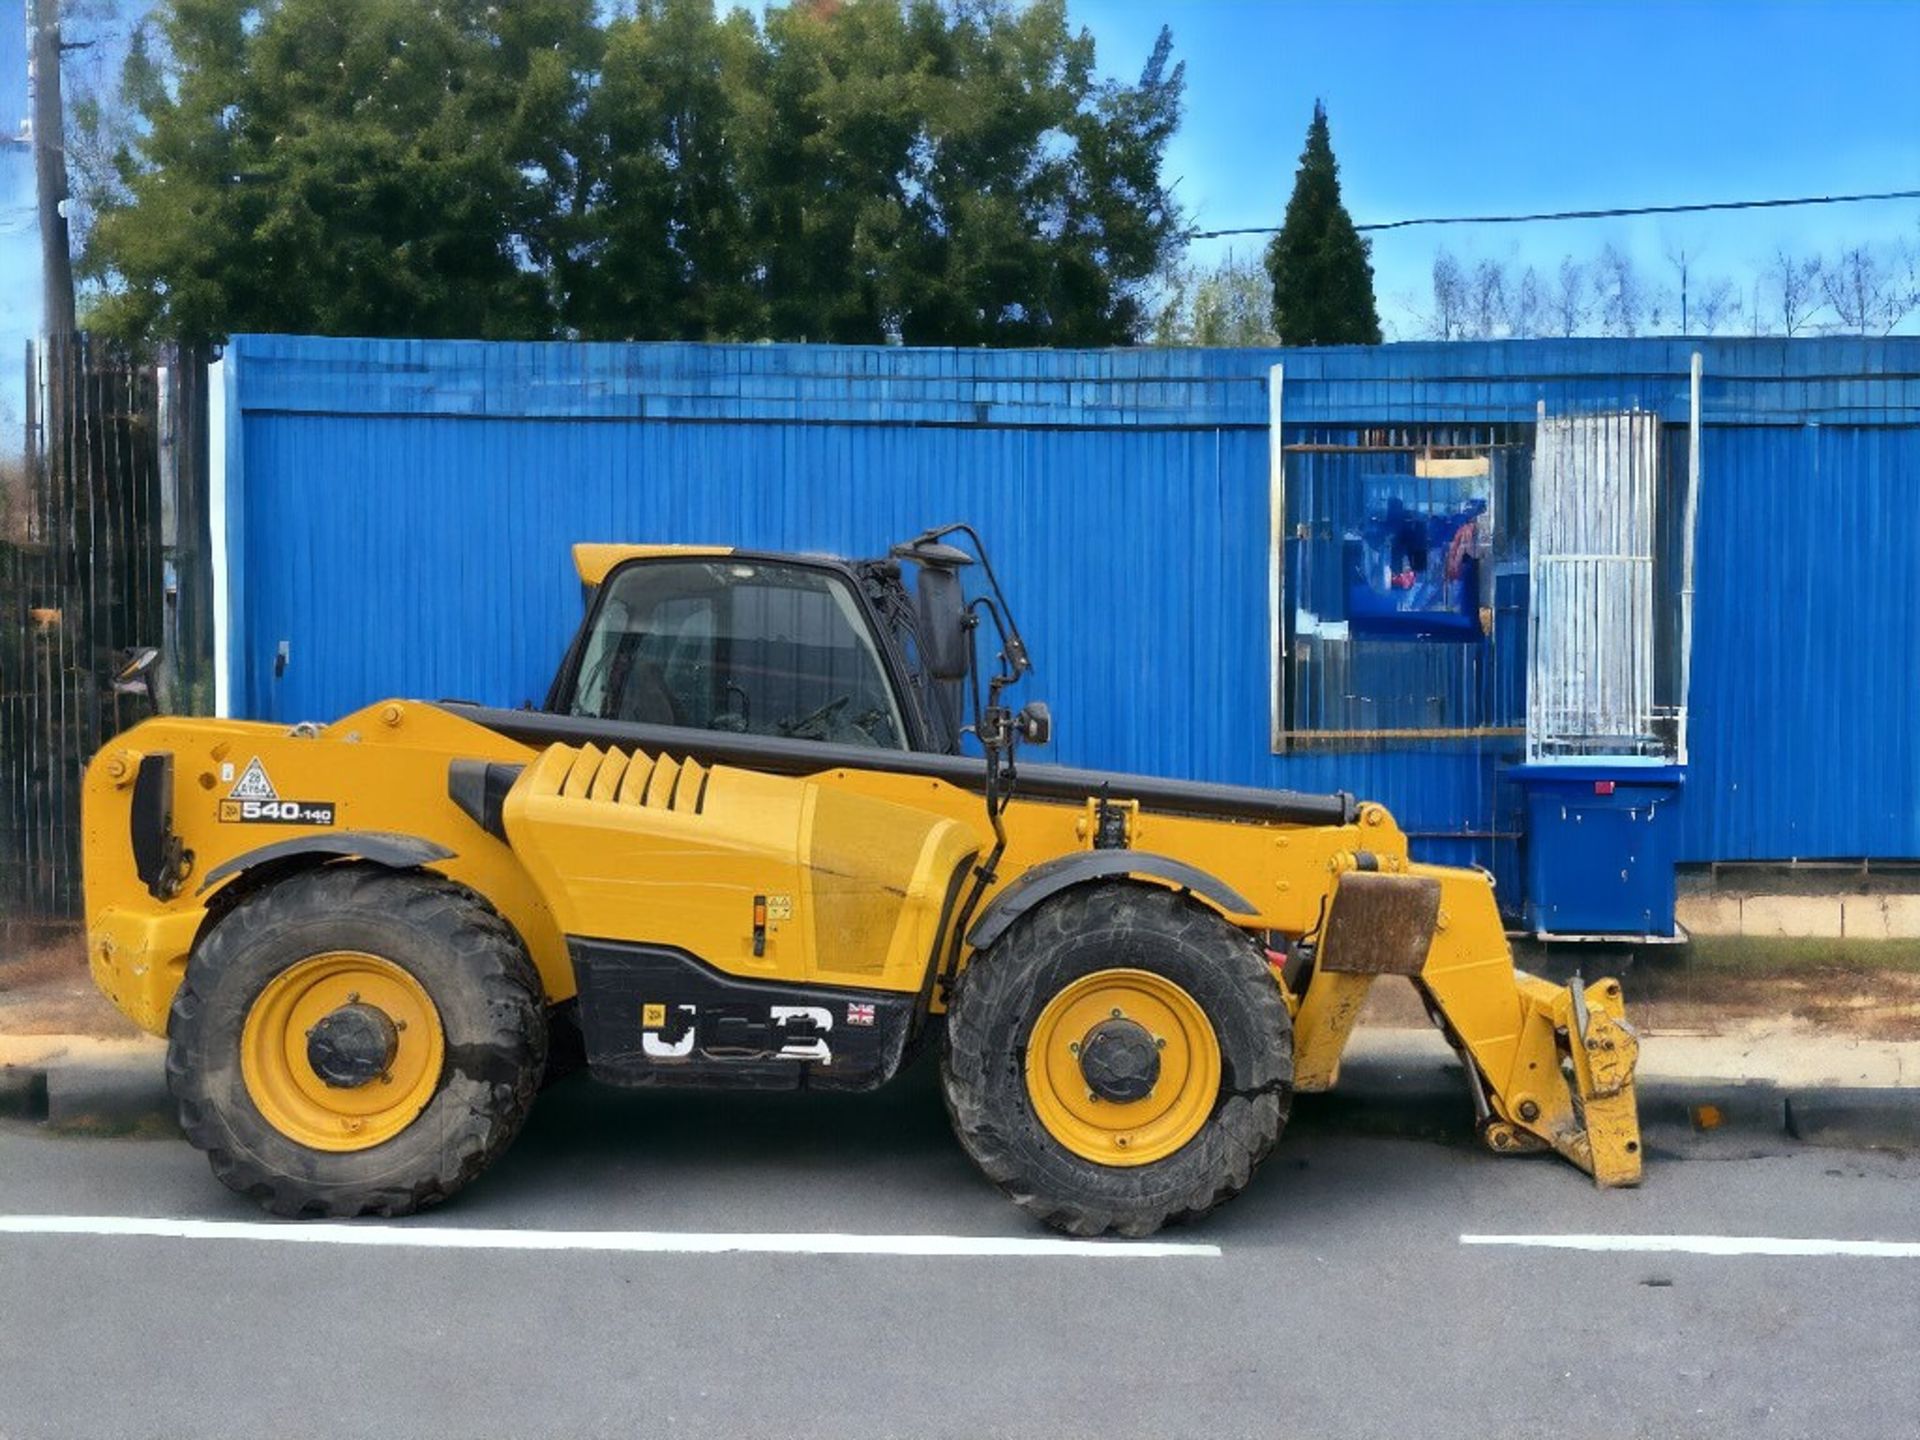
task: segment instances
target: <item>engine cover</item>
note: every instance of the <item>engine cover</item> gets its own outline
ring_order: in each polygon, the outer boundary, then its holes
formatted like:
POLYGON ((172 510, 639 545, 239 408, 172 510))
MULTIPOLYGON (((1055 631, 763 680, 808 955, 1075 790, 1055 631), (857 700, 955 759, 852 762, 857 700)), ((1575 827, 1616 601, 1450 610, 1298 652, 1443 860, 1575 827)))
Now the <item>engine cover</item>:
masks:
POLYGON ((505 833, 565 935, 579 990, 581 1023, 594 1073, 620 1083, 865 1088, 889 1077, 928 1006, 933 972, 980 842, 973 830, 947 815, 813 781, 634 752, 554 745, 518 775, 500 807, 505 833))

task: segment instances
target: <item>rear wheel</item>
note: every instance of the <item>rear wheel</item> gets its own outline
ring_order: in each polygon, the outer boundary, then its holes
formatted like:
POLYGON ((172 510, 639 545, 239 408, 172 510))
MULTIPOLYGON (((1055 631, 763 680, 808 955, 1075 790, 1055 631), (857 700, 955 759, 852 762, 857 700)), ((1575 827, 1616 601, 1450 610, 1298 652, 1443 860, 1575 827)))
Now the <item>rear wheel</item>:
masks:
POLYGON ((983 1171, 1021 1207, 1053 1227, 1077 1234, 1147 1235, 1167 1222, 1197 1217, 1240 1191, 1279 1136, 1289 1107, 1292 1058, 1290 1017, 1266 959, 1246 936, 1194 901, 1158 887, 1124 883, 1077 887, 1044 904, 970 965, 959 981, 949 1010, 943 1070, 947 1103, 958 1136, 983 1171))
POLYGON ((297 874, 243 900, 197 947, 171 1011, 167 1073, 188 1139, 207 1154, 218 1178, 275 1214, 293 1216, 400 1215, 439 1202, 476 1177, 509 1144, 527 1115, 544 1069, 547 1033, 536 974, 513 931, 476 896, 434 875, 337 864, 297 874))

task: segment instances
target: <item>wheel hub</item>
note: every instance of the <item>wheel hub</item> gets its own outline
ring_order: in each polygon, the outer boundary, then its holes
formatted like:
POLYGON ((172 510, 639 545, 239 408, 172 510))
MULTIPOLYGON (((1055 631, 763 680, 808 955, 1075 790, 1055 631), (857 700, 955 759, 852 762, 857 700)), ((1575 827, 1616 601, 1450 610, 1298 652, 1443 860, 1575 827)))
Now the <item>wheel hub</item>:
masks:
POLYGON ((1150 1030, 1132 1019, 1111 1018, 1095 1026, 1081 1043, 1079 1057, 1081 1072, 1090 1091, 1102 1100, 1117 1103, 1129 1103, 1147 1098, 1155 1088, 1161 1068, 1159 1048, 1150 1030))
POLYGON ((1111 1166, 1144 1166, 1177 1152, 1199 1133, 1216 1107, 1223 1073, 1220 1047, 1206 1010, 1181 984, 1159 973, 1131 967, 1114 967, 1086 973, 1060 988, 1033 1019, 1024 1059, 1027 1096, 1037 1120, 1057 1143, 1080 1158, 1111 1166))
POLYGON ((378 1007, 354 1001, 332 1010, 306 1032, 308 1061, 314 1072, 329 1086, 339 1089, 352 1089, 368 1084, 387 1073, 397 1052, 400 1035, 394 1021, 378 1007))
POLYGON ((420 981, 395 961, 362 951, 340 950, 319 953, 292 963, 269 980, 250 1006, 239 1040, 241 1071, 248 1096, 268 1124, 292 1142, 323 1153, 367 1150, 394 1138, 414 1122, 438 1091, 446 1059, 446 1037, 435 1002, 420 981))

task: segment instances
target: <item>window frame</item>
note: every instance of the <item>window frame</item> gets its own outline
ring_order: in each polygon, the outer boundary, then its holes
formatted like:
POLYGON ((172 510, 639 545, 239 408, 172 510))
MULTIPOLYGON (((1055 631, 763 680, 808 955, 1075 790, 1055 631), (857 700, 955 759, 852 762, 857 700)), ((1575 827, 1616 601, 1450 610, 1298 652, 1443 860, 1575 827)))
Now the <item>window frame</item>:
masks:
MULTIPOLYGON (((1291 457, 1322 451, 1355 454, 1403 455, 1437 461, 1486 457, 1531 443, 1532 422, 1453 420, 1313 422, 1296 439, 1286 440, 1278 404, 1280 375, 1272 376, 1272 424, 1269 437, 1269 662, 1272 667, 1269 698, 1269 748, 1274 755, 1372 749, 1411 742, 1436 745, 1510 743, 1524 739, 1525 725, 1516 722, 1467 725, 1295 728, 1291 722, 1299 684, 1294 654, 1300 581, 1295 558, 1300 529, 1290 506, 1295 475, 1291 457), (1352 432, 1353 439, 1325 438, 1346 432, 1352 432)), ((1486 636, 1488 664, 1495 664, 1494 635, 1486 636)))
POLYGON ((902 747, 875 747, 887 753, 928 753, 934 750, 931 726, 908 679, 905 661, 860 579, 850 565, 834 560, 767 552, 736 550, 700 555, 684 553, 633 557, 613 567, 593 590, 584 616, 568 648, 542 708, 551 714, 568 715, 577 693, 588 640, 594 632, 614 583, 635 568, 667 564, 714 563, 773 565, 815 573, 850 592, 854 611, 864 623, 906 734, 902 747))

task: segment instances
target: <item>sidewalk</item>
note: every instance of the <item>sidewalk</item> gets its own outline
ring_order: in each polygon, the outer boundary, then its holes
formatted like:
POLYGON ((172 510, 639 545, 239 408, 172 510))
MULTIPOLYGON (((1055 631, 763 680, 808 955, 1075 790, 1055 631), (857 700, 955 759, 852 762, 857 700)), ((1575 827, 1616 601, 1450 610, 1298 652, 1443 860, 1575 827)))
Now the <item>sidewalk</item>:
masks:
POLYGON ((42 1121, 77 1132, 130 1134, 171 1133, 177 1129, 164 1081, 164 1042, 145 1034, 119 1014, 91 983, 78 937, 22 945, 0 957, 0 1118, 42 1121))
MULTIPOLYGON (((1920 1041, 1874 1041, 1822 1033, 1804 1022, 1746 1022, 1720 1035, 1643 1033, 1637 1080, 1642 1124, 1650 1143, 1673 1153, 1704 1137, 1765 1137, 1840 1148, 1920 1152, 1920 1041)), ((1350 1041, 1338 1084, 1326 1099, 1352 1124, 1367 1131, 1437 1135, 1456 1133, 1464 1126, 1468 1103, 1466 1079, 1452 1051, 1436 1030, 1363 1024, 1350 1041)))
MULTIPOLYGON (((1628 1009, 1643 1034, 1638 1078, 1643 1122, 1651 1144, 1672 1151, 1713 1135, 1920 1152, 1920 1028, 1908 1006, 1920 993, 1920 976, 1899 968, 1884 974, 1857 971, 1822 990, 1814 976, 1763 977, 1776 1004, 1807 990, 1844 994, 1844 1004, 1822 1009, 1797 1002, 1762 1015, 1752 974, 1722 986, 1710 970, 1687 978, 1682 1001, 1671 976, 1628 979, 1628 1009)), ((164 1042, 136 1031, 93 989, 75 944, 0 964, 0 1118, 38 1121, 66 1134, 167 1134, 177 1128, 164 1081, 164 1042)), ((1363 1132, 1456 1137, 1468 1131, 1471 1112, 1460 1064, 1407 987, 1381 985, 1366 1005, 1333 1093, 1303 1099, 1298 1111, 1363 1132)))

